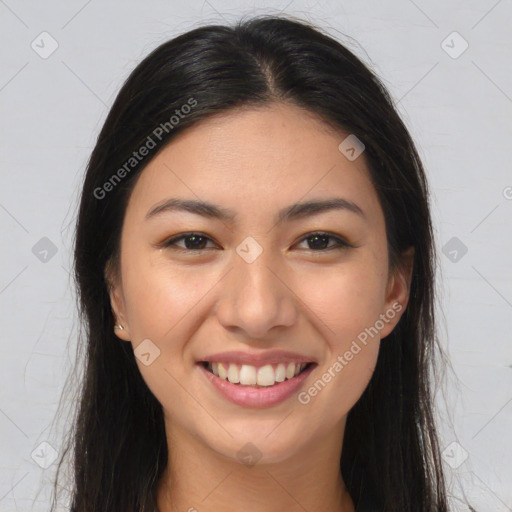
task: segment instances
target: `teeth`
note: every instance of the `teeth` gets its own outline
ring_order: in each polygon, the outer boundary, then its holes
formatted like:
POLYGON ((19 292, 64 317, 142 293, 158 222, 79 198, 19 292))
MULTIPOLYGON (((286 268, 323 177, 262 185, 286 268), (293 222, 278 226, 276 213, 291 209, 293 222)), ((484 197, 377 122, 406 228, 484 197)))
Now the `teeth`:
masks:
POLYGON ((285 380, 286 376, 286 372, 285 365, 281 363, 282 364, 278 364, 277 369, 276 367, 275 380, 277 382, 282 382, 285 380))
POLYGON ((218 363, 218 376, 222 379, 226 379, 227 375, 227 371, 222 363, 218 363))
MULTIPOLYGON (((240 376, 240 384, 245 385, 255 385, 257 382, 257 378, 256 367, 247 365, 242 365, 239 376, 240 376)), ((234 365, 229 364, 233 367, 234 365)))
POLYGON ((275 384, 275 373, 271 365, 266 365, 258 369, 257 376, 257 384, 261 386, 270 386, 275 384))
POLYGON ((237 366, 233 364, 230 364, 228 370, 227 375, 229 382, 234 383, 239 383, 240 381, 240 374, 239 370, 237 366))
POLYGON ((286 370, 286 378, 289 379, 293 378, 295 374, 295 364, 293 363, 289 363, 286 370))
POLYGON ((269 364, 258 368, 250 365, 238 365, 234 364, 213 362, 208 364, 207 368, 213 373, 220 378, 229 381, 230 383, 251 386, 255 385, 268 387, 298 375, 305 367, 307 363, 297 364, 291 362, 287 364, 280 363, 275 367, 269 364))

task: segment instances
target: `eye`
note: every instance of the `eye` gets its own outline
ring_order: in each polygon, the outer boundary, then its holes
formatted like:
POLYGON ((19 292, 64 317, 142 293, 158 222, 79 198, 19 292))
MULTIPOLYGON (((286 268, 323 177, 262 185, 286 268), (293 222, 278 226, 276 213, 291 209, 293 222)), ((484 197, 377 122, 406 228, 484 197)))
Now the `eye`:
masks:
POLYGON ((326 232, 315 232, 309 234, 302 238, 300 243, 308 242, 308 245, 312 245, 314 249, 311 249, 315 252, 324 252, 328 250, 337 249, 342 249, 352 247, 349 243, 339 237, 326 232), (329 240, 334 240, 334 245, 329 247, 329 240))
MULTIPOLYGON (((170 248, 180 251, 189 252, 200 252, 206 249, 205 245, 208 241, 212 242, 212 239, 202 233, 195 232, 191 232, 167 240, 161 244, 161 247, 170 248), (186 247, 178 246, 177 243, 183 240, 186 247)), ((326 232, 313 232, 303 237, 299 243, 307 242, 311 251, 318 252, 324 252, 328 250, 349 248, 351 245, 341 238, 326 232), (334 245, 329 246, 329 240, 334 241, 334 245)))
POLYGON ((205 235, 201 233, 197 233, 193 232, 178 236, 167 240, 168 241, 163 242, 161 246, 167 248, 172 248, 181 251, 185 251, 200 252, 206 249, 205 248, 204 245, 206 241, 211 241, 211 239, 205 235), (177 246, 177 241, 185 240, 185 248, 177 246))

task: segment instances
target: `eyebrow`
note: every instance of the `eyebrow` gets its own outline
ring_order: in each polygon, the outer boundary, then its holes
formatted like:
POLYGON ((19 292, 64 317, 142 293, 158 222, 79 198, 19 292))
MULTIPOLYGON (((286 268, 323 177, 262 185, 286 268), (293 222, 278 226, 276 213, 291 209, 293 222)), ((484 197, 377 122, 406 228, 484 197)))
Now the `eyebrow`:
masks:
MULTIPOLYGON (((311 216, 334 210, 344 210, 356 214, 366 220, 365 212, 355 203, 349 200, 338 197, 319 200, 312 200, 304 202, 296 203, 284 208, 277 213, 275 220, 277 224, 311 216)), ((146 215, 146 219, 152 218, 165 212, 184 211, 208 218, 216 219, 227 222, 235 220, 237 214, 232 210, 213 204, 204 201, 188 199, 170 198, 154 206, 146 215)))

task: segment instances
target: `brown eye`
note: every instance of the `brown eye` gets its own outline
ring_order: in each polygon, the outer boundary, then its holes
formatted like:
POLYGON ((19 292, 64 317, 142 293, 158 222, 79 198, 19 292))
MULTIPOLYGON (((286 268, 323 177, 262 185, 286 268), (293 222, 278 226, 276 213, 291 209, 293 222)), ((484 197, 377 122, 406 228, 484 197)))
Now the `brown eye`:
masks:
POLYGON ((185 251, 199 252, 205 249, 205 243, 212 240, 208 237, 200 233, 186 233, 188 234, 181 235, 168 240, 163 243, 161 247, 176 249, 176 250, 185 251), (177 242, 184 239, 185 247, 177 246, 177 242))
POLYGON ((340 249, 352 247, 352 246, 342 239, 329 233, 325 232, 314 232, 316 233, 311 233, 301 239, 301 243, 308 242, 309 248, 315 252, 320 252, 333 249, 340 249), (329 240, 334 240, 334 245, 329 247, 329 240))

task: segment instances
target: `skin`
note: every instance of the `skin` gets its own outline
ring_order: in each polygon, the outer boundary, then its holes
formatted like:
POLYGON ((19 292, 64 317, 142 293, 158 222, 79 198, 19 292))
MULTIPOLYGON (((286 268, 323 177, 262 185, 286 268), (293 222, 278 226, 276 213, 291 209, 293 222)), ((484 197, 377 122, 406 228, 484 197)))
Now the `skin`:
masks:
MULTIPOLYGON (((346 416, 366 387, 375 368, 380 341, 392 331, 408 303, 413 252, 404 253, 403 266, 389 273, 384 215, 363 156, 350 162, 337 148, 348 133, 334 130, 299 107, 277 103, 254 109, 242 108, 208 119, 182 133, 153 158, 137 181, 127 207, 122 231, 120 268, 105 274, 111 285, 111 302, 116 321, 125 327, 115 334, 135 347, 148 338, 161 352, 148 367, 136 359, 144 380, 163 407, 170 460, 158 491, 159 512, 244 510, 248 512, 299 511, 354 511, 353 503, 344 486, 339 467, 346 416), (242 407, 228 402, 208 383, 195 363, 210 354, 227 350, 254 351, 278 348, 293 351, 319 361, 301 390, 306 390, 342 356, 364 329, 374 325, 382 313, 388 320, 380 331, 354 356, 308 404, 300 404, 295 395, 278 405, 261 409, 242 407), (347 210, 334 210, 279 225, 274 223, 275 212, 295 202, 335 196, 351 200, 364 211, 365 219, 347 210), (153 206, 170 197, 204 200, 237 211, 237 220, 229 223, 185 212, 167 212, 145 221, 145 215, 153 206), (305 235, 315 230, 328 231, 354 247, 327 250, 307 241, 305 235), (186 240, 177 241, 175 249, 158 247, 164 241, 190 231, 208 236, 201 254, 193 247, 184 253, 186 240), (247 236, 254 238, 264 251, 249 265, 235 250, 247 236), (262 456, 254 466, 239 461, 237 452, 250 441, 262 456), (399 302, 401 309, 391 320, 387 311, 399 302)), ((334 239, 327 239, 330 248, 335 246, 334 239)))

